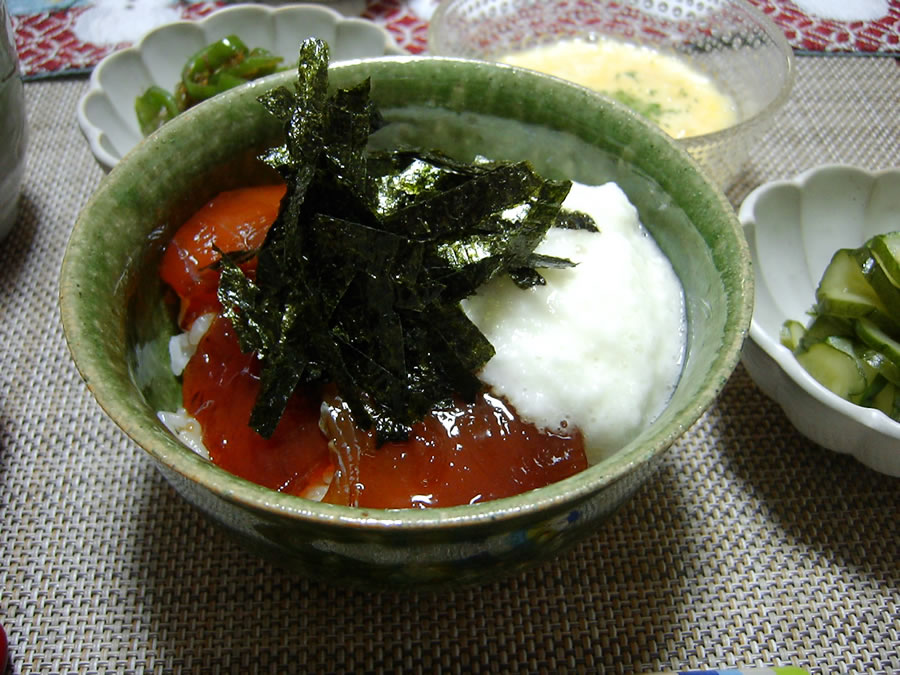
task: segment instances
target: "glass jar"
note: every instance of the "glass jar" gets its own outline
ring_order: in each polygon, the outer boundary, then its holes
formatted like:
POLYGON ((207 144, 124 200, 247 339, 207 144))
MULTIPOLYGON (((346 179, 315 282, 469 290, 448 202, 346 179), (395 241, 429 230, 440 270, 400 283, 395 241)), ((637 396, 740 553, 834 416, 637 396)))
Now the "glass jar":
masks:
POLYGON ((25 165, 26 132, 24 90, 19 68, 11 22, 6 5, 6 0, 0 0, 0 240, 4 239, 14 224, 25 165))

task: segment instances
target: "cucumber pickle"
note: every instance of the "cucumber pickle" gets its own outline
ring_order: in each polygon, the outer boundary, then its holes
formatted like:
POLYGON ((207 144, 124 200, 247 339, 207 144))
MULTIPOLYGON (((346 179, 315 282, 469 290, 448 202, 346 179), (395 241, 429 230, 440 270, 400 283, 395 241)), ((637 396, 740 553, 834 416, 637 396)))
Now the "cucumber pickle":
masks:
POLYGON ((810 312, 812 317, 807 327, 792 318, 784 322, 780 342, 794 353, 800 364, 818 381, 831 391, 855 404, 878 409, 900 422, 900 232, 874 236, 859 249, 840 249, 834 255, 823 275, 816 292, 816 303, 810 312))

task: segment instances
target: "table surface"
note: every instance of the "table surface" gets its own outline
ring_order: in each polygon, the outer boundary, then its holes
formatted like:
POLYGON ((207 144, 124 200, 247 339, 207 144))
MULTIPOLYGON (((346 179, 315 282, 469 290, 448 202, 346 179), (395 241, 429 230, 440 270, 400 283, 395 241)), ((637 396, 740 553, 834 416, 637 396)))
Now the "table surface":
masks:
MULTIPOLYGON (((180 499, 141 452, 103 415, 79 377, 67 353, 57 309, 58 270, 70 229, 78 212, 103 177, 74 121, 85 78, 28 82, 26 90, 31 139, 19 221, 0 251, 0 621, 8 632, 14 673, 363 671, 554 672, 570 670, 644 672, 673 669, 794 665, 813 672, 900 673, 900 482, 812 444, 796 432, 778 406, 761 394, 740 365, 715 405, 667 452, 661 468, 619 512, 570 553, 523 574, 487 585, 442 592, 362 592, 299 578, 252 557, 180 499)), ((828 162, 844 162, 875 169, 899 164, 900 150, 900 62, 885 57, 800 57, 794 95, 728 195, 735 205, 758 183, 828 162)))

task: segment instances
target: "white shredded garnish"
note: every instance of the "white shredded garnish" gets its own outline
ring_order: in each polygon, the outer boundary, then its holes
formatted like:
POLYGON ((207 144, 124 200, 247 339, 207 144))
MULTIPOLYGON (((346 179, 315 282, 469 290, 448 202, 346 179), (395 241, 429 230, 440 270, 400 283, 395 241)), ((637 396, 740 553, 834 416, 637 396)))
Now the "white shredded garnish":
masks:
MULTIPOLYGON (((195 352, 200 341, 208 330, 216 315, 213 312, 197 317, 188 331, 172 336, 169 341, 170 366, 173 373, 177 376, 181 375, 188 362, 195 352)), ((201 423, 187 413, 185 408, 181 407, 176 411, 157 411, 157 417, 183 444, 205 459, 210 460, 210 455, 203 442, 201 423)))
POLYGON ((329 491, 332 482, 334 478, 334 470, 324 473, 319 481, 312 481, 303 491, 299 493, 299 496, 308 499, 321 502, 329 491))
POLYGON ((210 460, 210 456, 203 442, 201 425, 196 419, 189 415, 184 408, 180 407, 176 412, 162 411, 157 412, 158 419, 185 445, 203 458, 210 460))
POLYGON ((209 328, 215 317, 213 312, 197 317, 188 331, 171 337, 169 343, 170 364, 172 371, 176 376, 180 376, 190 359, 196 351, 198 344, 209 328))

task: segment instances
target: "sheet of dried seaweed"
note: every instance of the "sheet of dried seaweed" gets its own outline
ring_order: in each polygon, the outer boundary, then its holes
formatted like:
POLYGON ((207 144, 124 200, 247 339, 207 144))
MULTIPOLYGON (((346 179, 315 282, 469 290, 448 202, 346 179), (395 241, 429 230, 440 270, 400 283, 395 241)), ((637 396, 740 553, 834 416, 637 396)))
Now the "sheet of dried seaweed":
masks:
POLYGON ((273 91, 260 99, 263 105, 285 125, 285 142, 260 156, 285 179, 287 190, 278 216, 261 247, 255 280, 245 276, 238 265, 238 254, 223 254, 219 297, 245 351, 255 351, 261 363, 261 390, 249 423, 263 436, 272 434, 293 391, 304 382, 334 381, 360 428, 375 428, 378 442, 405 439, 412 424, 457 395, 471 401, 481 386, 475 374, 493 356, 493 347, 462 311, 459 303, 491 277, 507 273, 522 287, 544 282, 536 268, 572 265, 567 260, 534 254, 534 249, 557 218, 570 184, 543 180, 527 163, 459 162, 434 151, 366 152, 368 136, 384 123, 369 98, 369 81, 329 94, 327 44, 311 38, 301 45, 297 86, 273 91))

